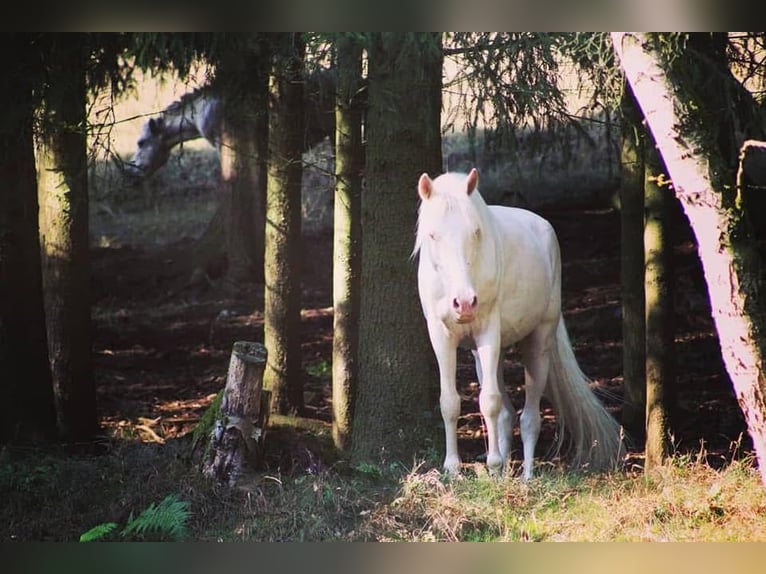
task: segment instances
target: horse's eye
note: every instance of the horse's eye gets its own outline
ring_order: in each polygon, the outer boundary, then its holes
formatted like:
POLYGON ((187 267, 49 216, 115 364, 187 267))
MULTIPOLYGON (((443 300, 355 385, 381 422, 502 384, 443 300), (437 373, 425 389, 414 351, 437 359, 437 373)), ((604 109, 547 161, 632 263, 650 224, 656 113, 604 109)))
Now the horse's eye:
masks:
POLYGON ((138 139, 137 146, 140 148, 144 147, 145 143, 146 145, 146 140, 144 139, 140 139, 139 141, 138 139))
POLYGON ((428 234, 430 239, 433 241, 438 241, 438 236, 435 232, 431 232, 428 234))
POLYGON ((481 230, 480 228, 476 228, 474 231, 474 235, 476 239, 479 239, 481 236, 481 230))

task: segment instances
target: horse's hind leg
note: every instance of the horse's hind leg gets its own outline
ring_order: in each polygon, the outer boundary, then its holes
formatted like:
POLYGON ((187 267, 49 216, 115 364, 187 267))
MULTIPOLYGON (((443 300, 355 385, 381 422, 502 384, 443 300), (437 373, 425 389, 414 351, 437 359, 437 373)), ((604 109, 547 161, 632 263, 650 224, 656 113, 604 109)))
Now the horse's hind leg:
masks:
POLYGON ((521 342, 520 349, 525 369, 525 403, 520 419, 520 426, 523 448, 523 476, 526 481, 532 477, 535 451, 541 428, 540 411, 540 402, 547 380, 550 368, 550 354, 552 339, 553 327, 546 323, 540 326, 521 342))

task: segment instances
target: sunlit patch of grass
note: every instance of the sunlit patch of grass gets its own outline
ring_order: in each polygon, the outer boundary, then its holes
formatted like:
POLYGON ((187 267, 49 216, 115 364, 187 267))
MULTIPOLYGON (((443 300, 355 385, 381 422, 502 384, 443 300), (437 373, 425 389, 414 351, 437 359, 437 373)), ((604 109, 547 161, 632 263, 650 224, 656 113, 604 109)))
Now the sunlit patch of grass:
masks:
POLYGON ((403 479, 399 496, 375 517, 384 539, 427 541, 766 541, 766 493, 751 460, 735 460, 720 470, 716 470, 692 457, 677 456, 649 474, 616 473, 596 475, 580 474, 554 468, 542 468, 535 478, 525 483, 514 475, 496 479, 481 473, 466 473, 457 479, 447 479, 437 470, 414 470, 403 479))

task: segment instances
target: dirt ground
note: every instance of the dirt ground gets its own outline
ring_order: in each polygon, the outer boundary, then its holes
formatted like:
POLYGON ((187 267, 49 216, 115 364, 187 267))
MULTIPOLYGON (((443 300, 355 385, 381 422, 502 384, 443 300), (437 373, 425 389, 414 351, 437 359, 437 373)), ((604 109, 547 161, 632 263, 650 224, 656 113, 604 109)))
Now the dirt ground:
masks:
MULTIPOLYGON (((94 346, 99 408, 104 429, 113 436, 160 442, 189 433, 224 382, 232 343, 240 339, 263 341, 262 296, 255 285, 233 296, 214 282, 188 286, 189 252, 194 240, 187 238, 163 245, 116 245, 93 248, 94 346)), ((539 211, 555 225, 562 248, 565 319, 582 369, 597 383, 596 391, 619 418, 622 389, 619 259, 619 212, 605 205, 589 205, 539 211)), ((750 449, 744 423, 723 367, 692 239, 681 225, 675 254, 678 282, 676 355, 678 368, 677 391, 681 415, 672 437, 679 451, 699 449, 702 440, 711 457, 730 457, 731 444, 741 439, 740 450, 750 449)), ((331 285, 331 234, 314 232, 305 242, 302 326, 302 347, 305 370, 305 417, 330 422, 330 371, 332 332, 331 285)), ((461 450, 471 458, 484 452, 482 424, 478 409, 478 389, 469 352, 459 354, 458 380, 464 403, 460 423, 461 450)), ((510 353, 505 362, 506 385, 517 408, 523 405, 523 373, 514 353, 510 353)), ((543 443, 551 438, 555 413, 545 409, 543 443)), ((514 457, 520 456, 518 440, 514 457)))

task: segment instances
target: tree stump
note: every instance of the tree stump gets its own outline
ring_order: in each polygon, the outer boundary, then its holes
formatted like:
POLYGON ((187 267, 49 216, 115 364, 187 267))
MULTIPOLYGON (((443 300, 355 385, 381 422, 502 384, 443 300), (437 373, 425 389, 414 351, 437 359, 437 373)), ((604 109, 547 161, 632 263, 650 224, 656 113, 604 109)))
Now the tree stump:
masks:
POLYGON ((227 378, 220 409, 209 438, 208 446, 203 457, 202 470, 204 474, 219 481, 234 485, 246 469, 254 469, 262 462, 264 433, 268 417, 268 391, 263 391, 263 377, 267 356, 267 350, 263 345, 253 342, 240 341, 234 343, 231 355, 227 378))

